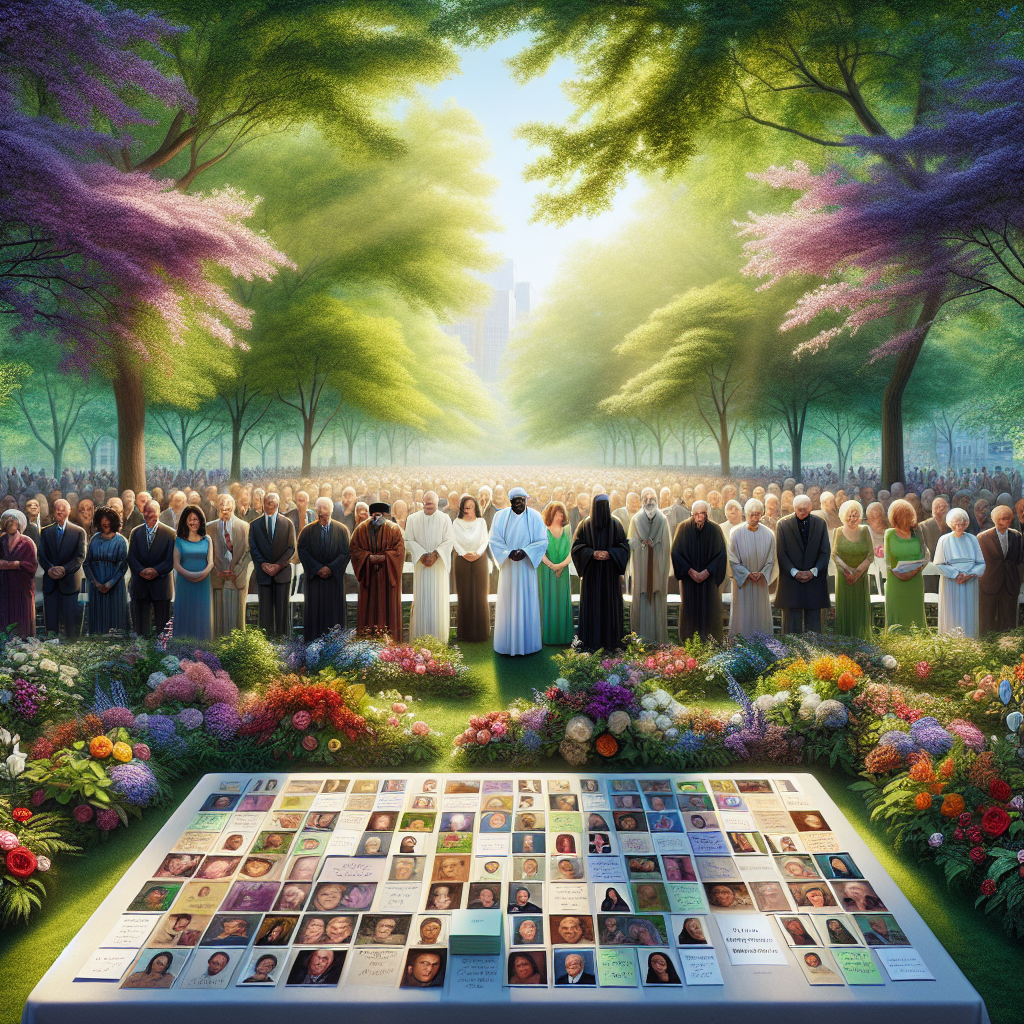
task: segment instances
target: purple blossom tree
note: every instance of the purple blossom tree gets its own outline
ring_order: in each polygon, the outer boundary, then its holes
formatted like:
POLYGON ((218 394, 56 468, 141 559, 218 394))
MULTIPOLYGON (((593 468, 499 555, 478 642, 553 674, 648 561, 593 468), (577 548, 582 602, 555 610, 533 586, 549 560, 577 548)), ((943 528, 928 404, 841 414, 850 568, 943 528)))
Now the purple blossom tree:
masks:
MULTIPOLYGON (((799 162, 791 168, 775 167, 756 177, 774 188, 801 192, 788 213, 753 216, 741 229, 749 259, 744 272, 767 280, 766 288, 786 277, 804 275, 821 278, 825 283, 805 293, 786 317, 782 330, 806 325, 825 315, 841 316, 841 325, 828 327, 796 350, 815 350, 887 316, 902 326, 871 355, 896 357, 883 400, 883 417, 902 433, 902 397, 935 318, 944 305, 986 291, 1024 307, 1024 104, 1024 61, 1000 59, 989 64, 984 78, 953 82, 945 88, 933 114, 898 139, 885 135, 848 139, 867 164, 862 175, 834 165, 817 174, 799 162)), ((903 479, 902 447, 897 463, 883 451, 885 483, 903 479)))

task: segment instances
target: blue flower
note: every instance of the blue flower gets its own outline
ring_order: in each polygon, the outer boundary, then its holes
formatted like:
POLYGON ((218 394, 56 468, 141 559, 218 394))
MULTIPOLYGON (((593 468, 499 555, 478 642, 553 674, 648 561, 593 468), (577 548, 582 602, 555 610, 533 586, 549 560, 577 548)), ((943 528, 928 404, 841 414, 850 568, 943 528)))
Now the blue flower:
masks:
POLYGON ((178 721, 187 729, 190 730, 197 728, 203 724, 203 716, 202 712, 195 708, 190 707, 182 710, 177 716, 178 721))
POLYGON ((535 753, 540 750, 542 743, 539 733, 530 729, 526 729, 520 735, 519 740, 519 744, 526 752, 535 753))
POLYGON ((831 728, 839 728, 847 724, 849 717, 846 707, 840 701, 828 699, 821 702, 815 710, 815 725, 831 728))
POLYGON ((112 782, 111 788, 128 803, 138 806, 145 806, 159 796, 159 786, 152 770, 142 762, 134 760, 127 763, 118 765, 110 769, 108 774, 112 782))
POLYGON ((917 747, 910 734, 897 730, 890 730, 881 735, 878 742, 880 746, 886 746, 894 748, 904 758, 917 747))

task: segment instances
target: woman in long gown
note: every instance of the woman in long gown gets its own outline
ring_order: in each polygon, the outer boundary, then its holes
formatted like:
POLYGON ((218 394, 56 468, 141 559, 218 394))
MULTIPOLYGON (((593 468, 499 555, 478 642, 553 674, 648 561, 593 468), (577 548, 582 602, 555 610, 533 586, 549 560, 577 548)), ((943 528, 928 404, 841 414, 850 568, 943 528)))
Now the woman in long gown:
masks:
POLYGON ((926 626, 923 579, 921 573, 923 565, 908 572, 897 572, 894 566, 903 561, 927 561, 927 550, 917 525, 915 512, 911 504, 901 498, 890 504, 889 517, 893 525, 884 535, 884 554, 886 566, 885 606, 887 628, 897 627, 903 630, 926 626))
POLYGON ((861 524, 862 512, 860 503, 849 499, 840 507, 839 516, 843 524, 833 532, 832 557, 841 573, 843 582, 837 581, 835 597, 835 632, 840 635, 870 639, 872 626, 869 581, 866 574, 874 559, 874 548, 868 527, 861 524))
POLYGON ((966 637, 975 638, 979 637, 979 577, 985 572, 985 560, 977 537, 969 532, 970 517, 964 509, 957 507, 950 510, 946 517, 946 522, 952 532, 941 535, 937 542, 933 561, 940 574, 938 613, 938 633, 943 634, 960 630, 966 637))
POLYGON ((457 639, 468 642, 486 641, 490 635, 490 618, 488 598, 489 585, 488 534, 486 522, 481 514, 477 500, 468 493, 460 498, 458 515, 453 521, 454 549, 455 553, 454 574, 457 597, 457 639))
POLYGON ((120 534, 121 516, 109 506, 102 506, 94 512, 93 522, 96 529, 90 540, 83 568, 89 584, 88 615, 88 633, 93 634, 106 634, 111 630, 128 630, 128 603, 125 576, 128 566, 128 546, 126 538, 120 534))
POLYGON ((551 502, 544 511, 543 515, 548 535, 548 546, 538 570, 538 580, 542 626, 542 643, 546 645, 566 646, 572 643, 574 634, 573 623, 570 574, 568 568, 571 558, 567 510, 562 502, 551 502))
POLYGON ((27 526, 27 518, 20 511, 12 509, 0 514, 0 532, 2 539, 0 566, 0 630, 5 630, 13 624, 17 634, 23 637, 36 636, 35 624, 36 616, 34 579, 37 567, 36 545, 23 532, 27 526))
POLYGON ((209 639, 212 635, 213 620, 212 611, 212 592, 210 576, 213 566, 213 547, 206 531, 205 516, 197 505, 188 505, 179 517, 174 556, 174 568, 176 572, 173 629, 174 636, 186 636, 198 639, 209 639))

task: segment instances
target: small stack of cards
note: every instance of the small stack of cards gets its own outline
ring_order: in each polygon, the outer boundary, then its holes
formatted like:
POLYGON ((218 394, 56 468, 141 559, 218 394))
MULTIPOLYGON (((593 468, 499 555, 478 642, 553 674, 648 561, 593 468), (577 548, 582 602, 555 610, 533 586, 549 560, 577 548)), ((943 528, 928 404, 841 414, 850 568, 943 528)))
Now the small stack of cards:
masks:
POLYGON ((454 955, 497 955, 501 953, 502 931, 502 914, 487 911, 465 910, 451 911, 449 942, 450 952, 454 955))

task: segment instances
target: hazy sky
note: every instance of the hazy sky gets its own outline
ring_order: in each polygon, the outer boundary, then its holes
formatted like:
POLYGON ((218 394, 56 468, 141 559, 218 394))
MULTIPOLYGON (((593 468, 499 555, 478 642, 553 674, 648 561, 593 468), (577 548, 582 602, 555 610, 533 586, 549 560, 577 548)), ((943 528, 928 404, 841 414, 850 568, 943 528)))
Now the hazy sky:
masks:
POLYGON ((515 260, 518 280, 530 280, 541 298, 554 278, 564 251, 579 239, 604 236, 624 222, 643 187, 633 182, 617 196, 613 210, 595 219, 580 218, 561 228, 545 224, 529 223, 535 194, 544 190, 543 182, 523 182, 522 171, 539 151, 532 150, 525 141, 512 138, 515 128, 526 121, 563 122, 573 109, 558 86, 573 74, 571 62, 559 60, 545 77, 519 87, 513 80, 504 61, 523 47, 525 35, 500 42, 486 51, 470 50, 462 54, 462 74, 425 94, 436 104, 452 98, 471 112, 483 126, 494 153, 485 168, 500 180, 500 187, 493 199, 493 207, 506 231, 491 238, 492 247, 515 260))

